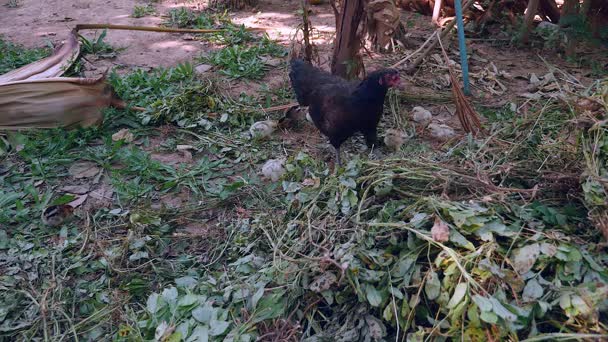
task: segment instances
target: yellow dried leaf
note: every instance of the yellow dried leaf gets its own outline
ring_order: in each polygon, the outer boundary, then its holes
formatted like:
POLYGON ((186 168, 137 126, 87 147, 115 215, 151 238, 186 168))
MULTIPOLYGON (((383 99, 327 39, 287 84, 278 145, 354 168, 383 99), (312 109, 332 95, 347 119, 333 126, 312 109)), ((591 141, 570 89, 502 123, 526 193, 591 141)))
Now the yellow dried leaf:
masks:
POLYGON ((132 142, 134 139, 134 135, 129 131, 130 130, 125 128, 120 130, 112 135, 112 140, 114 141, 118 141, 123 140, 126 142, 132 142))

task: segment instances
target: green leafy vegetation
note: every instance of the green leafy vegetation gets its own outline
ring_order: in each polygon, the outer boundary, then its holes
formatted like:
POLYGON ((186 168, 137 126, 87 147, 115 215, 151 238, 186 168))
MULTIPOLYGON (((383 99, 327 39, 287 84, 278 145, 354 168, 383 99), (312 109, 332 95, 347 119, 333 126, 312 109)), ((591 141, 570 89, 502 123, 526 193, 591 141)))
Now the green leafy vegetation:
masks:
POLYGON ((139 18, 147 16, 155 13, 156 11, 155 7, 150 4, 149 4, 141 6, 141 5, 134 6, 131 16, 134 18, 139 18))
POLYGON ((208 56, 201 58, 203 62, 212 64, 221 68, 221 73, 232 78, 260 79, 264 76, 267 69, 263 58, 285 56, 287 52, 283 47, 277 44, 265 35, 260 38, 248 31, 241 25, 235 25, 226 14, 213 15, 206 12, 195 12, 183 7, 170 10, 165 25, 173 27, 204 29, 223 29, 223 31, 204 37, 207 39, 222 45, 222 47, 208 56))
POLYGON ((13 43, 7 41, 0 37, 0 74, 2 74, 48 56, 51 52, 50 48, 27 49, 13 43))
POLYGON ((264 61, 261 57, 266 56, 280 57, 285 55, 285 50, 277 45, 266 37, 264 37, 261 42, 250 46, 234 45, 228 46, 220 50, 213 52, 209 57, 203 58, 203 61, 218 66, 222 68, 221 73, 232 78, 240 78, 259 79, 263 77, 267 68, 264 61))
POLYGON ((115 57, 117 52, 121 50, 113 47, 105 41, 107 35, 107 31, 105 28, 99 35, 95 34, 95 35, 92 39, 88 39, 80 34, 79 36, 81 43, 81 50, 83 54, 90 54, 98 56, 104 58, 111 58, 115 57))

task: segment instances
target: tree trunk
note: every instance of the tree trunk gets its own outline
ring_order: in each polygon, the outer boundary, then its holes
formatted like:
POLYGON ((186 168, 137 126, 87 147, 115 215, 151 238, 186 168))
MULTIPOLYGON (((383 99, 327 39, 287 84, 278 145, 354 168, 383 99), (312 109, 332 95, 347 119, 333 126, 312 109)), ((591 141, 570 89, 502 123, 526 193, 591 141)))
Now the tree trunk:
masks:
POLYGON ((530 31, 531 31, 534 19, 538 10, 539 0, 529 0, 524 20, 524 24, 522 38, 522 43, 528 44, 529 40, 530 31))
POLYGON ((438 25, 439 25, 439 20, 438 22, 440 12, 442 5, 442 0, 435 0, 433 12, 432 17, 432 22, 438 25))
POLYGON ((349 79, 356 78, 362 69, 361 57, 359 53, 361 46, 362 33, 364 30, 361 22, 364 16, 366 0, 342 0, 340 12, 333 3, 336 16, 336 36, 332 60, 331 69, 332 73, 349 79), (359 29, 360 25, 362 29, 359 29))
MULTIPOLYGON (((562 9, 562 18, 578 14, 578 8, 579 0, 565 0, 562 9)), ((567 42, 565 50, 566 57, 571 57, 575 55, 576 43, 574 36, 571 34, 567 34, 567 42)), ((560 22, 560 26, 564 27, 563 26, 560 22)))

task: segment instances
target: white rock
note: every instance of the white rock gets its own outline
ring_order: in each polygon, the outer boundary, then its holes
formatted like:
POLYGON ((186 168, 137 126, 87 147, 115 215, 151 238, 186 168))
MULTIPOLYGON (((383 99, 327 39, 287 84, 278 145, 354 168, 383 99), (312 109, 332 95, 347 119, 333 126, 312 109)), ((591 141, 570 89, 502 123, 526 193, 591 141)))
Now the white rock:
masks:
POLYGON ((530 84, 536 84, 540 83, 540 79, 538 77, 535 73, 531 73, 530 78, 529 80, 530 84))
POLYGON ((271 135, 274 132, 278 125, 276 121, 271 120, 262 121, 256 122, 250 127, 249 131, 252 138, 264 138, 271 135))
POLYGON ((284 165, 286 161, 283 159, 270 159, 263 165, 262 170, 262 175, 266 178, 271 180, 274 182, 278 181, 282 175, 286 172, 284 165))
POLYGON ((427 127, 429 130, 432 137, 443 140, 447 140, 455 135, 455 133, 454 129, 449 126, 442 124, 432 123, 427 127))
POLYGON ((404 132, 400 130, 394 129, 387 129, 386 134, 385 132, 384 142, 386 146, 396 151, 400 149, 403 144, 405 140, 409 138, 407 134, 404 132))
POLYGON ((412 109, 412 118, 415 122, 423 127, 426 127, 430 122, 432 118, 432 116, 431 112, 422 107, 417 106, 412 109))
POLYGON ((212 69, 212 65, 202 64, 195 67, 195 69, 196 73, 201 74, 203 74, 207 72, 212 69))
POLYGON ((277 67, 280 66, 282 62, 280 59, 263 56, 259 59, 265 64, 273 67, 277 67))

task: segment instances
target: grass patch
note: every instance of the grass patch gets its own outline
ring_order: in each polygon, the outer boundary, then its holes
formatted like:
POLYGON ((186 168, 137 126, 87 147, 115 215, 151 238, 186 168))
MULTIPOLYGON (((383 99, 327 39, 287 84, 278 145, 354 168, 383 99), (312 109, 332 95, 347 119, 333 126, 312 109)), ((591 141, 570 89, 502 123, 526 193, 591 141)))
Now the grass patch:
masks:
POLYGON ((80 34, 79 36, 81 43, 81 52, 84 54, 91 54, 103 58, 111 58, 115 57, 117 53, 122 49, 115 48, 106 42, 105 39, 107 35, 107 31, 105 28, 99 35, 95 34, 95 35, 92 39, 88 39, 80 34))
POLYGON ((238 79, 238 78, 257 79, 262 79, 268 68, 262 58, 263 56, 282 57, 286 54, 285 49, 281 47, 266 37, 263 37, 261 41, 248 46, 236 45, 229 46, 214 52, 208 57, 203 58, 202 61, 221 67, 221 73, 231 78, 238 79))
POLYGON ((7 41, 0 37, 0 74, 3 74, 7 72, 38 60, 46 57, 51 54, 51 49, 47 47, 48 48, 27 49, 19 45, 7 41))
POLYGON ((221 68, 221 73, 231 78, 261 79, 267 70, 261 56, 282 57, 286 55, 286 49, 269 39, 266 35, 259 37, 248 31, 241 25, 234 25, 226 13, 218 14, 207 12, 195 12, 189 9, 182 7, 170 11, 165 25, 173 27, 204 29, 224 29, 224 31, 210 35, 206 35, 205 39, 210 40, 223 46, 208 57, 201 58, 203 62, 212 64, 221 68))
POLYGON ((146 4, 148 5, 142 5, 144 6, 138 5, 134 6, 131 16, 131 17, 136 18, 141 18, 146 16, 155 14, 156 10, 154 6, 150 4, 146 4))

